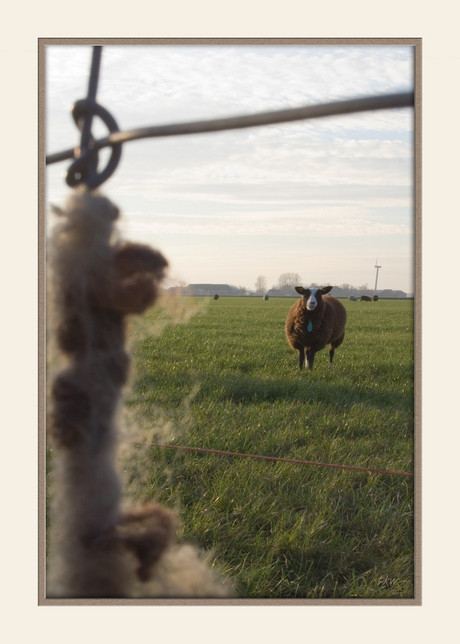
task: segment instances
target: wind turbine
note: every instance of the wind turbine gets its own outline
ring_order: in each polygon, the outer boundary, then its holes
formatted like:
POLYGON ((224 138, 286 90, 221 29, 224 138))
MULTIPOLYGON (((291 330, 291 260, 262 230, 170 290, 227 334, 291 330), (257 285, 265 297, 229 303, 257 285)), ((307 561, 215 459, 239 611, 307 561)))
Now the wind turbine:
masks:
POLYGON ((376 294, 377 290, 377 286, 379 269, 383 267, 377 264, 378 260, 378 257, 377 257, 375 266, 374 266, 376 269, 376 277, 374 290, 374 294, 376 294))

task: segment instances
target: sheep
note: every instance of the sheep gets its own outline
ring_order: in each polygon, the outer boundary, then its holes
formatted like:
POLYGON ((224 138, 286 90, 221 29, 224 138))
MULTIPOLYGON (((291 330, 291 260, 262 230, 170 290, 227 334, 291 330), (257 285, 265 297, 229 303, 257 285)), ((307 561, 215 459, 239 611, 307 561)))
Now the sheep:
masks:
POLYGON ((357 297, 353 295, 350 295, 348 298, 349 301, 357 301, 357 297))
POLYGON ((266 293, 263 297, 264 301, 268 301, 269 297, 266 293))
POLYGON ((288 342, 292 349, 297 350, 299 354, 299 369, 303 368, 306 348, 307 365, 312 371, 315 354, 329 344, 329 365, 331 367, 335 349, 342 344, 345 334, 345 327, 347 316, 345 307, 339 300, 326 294, 331 291, 332 285, 321 288, 308 289, 301 287, 294 288, 302 296, 291 308, 286 319, 285 330, 288 342))
POLYGON ((364 301, 368 302, 372 301, 370 297, 365 295, 363 295, 360 297, 360 301, 364 301))
POLYGON ((215 294, 213 298, 214 300, 218 300, 219 299, 219 295, 217 294, 215 294))

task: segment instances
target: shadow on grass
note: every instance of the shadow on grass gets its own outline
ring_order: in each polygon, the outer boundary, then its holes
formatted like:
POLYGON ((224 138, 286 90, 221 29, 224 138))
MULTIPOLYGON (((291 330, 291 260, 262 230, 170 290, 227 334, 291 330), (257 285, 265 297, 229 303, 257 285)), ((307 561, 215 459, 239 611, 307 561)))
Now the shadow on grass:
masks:
POLYGON ((230 401, 236 404, 256 404, 266 402, 285 401, 305 403, 322 403, 338 410, 357 403, 364 403, 380 409, 392 409, 407 412, 413 404, 413 397, 410 392, 396 391, 379 391, 372 382, 368 385, 363 383, 350 385, 315 379, 308 374, 302 374, 302 378, 297 382, 280 379, 262 379, 244 373, 227 374, 220 376, 193 375, 182 373, 168 375, 163 373, 144 375, 137 379, 135 385, 136 393, 148 398, 153 396, 164 404, 177 406, 184 397, 184 393, 200 382, 200 389, 196 399, 198 401, 211 398, 217 401, 230 401))
POLYGON ((374 387, 361 384, 359 387, 309 379, 307 374, 300 382, 291 382, 280 379, 272 380, 260 379, 243 374, 236 375, 226 375, 220 378, 214 376, 211 381, 204 381, 200 394, 208 397, 213 396, 221 400, 228 400, 236 404, 251 404, 263 402, 273 402, 279 400, 306 403, 318 402, 339 409, 357 403, 365 403, 381 409, 391 408, 396 410, 407 411, 412 402, 412 396, 407 393, 395 391, 387 392, 380 392, 374 387))

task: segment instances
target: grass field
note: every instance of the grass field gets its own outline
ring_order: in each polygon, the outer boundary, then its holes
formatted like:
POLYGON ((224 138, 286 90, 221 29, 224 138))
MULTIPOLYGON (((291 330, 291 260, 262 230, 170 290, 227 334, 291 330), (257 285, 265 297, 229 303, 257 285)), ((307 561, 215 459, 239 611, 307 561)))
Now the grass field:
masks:
MULTIPOLYGON (((284 321, 294 299, 230 298, 211 299, 180 298, 130 323, 130 344, 133 357, 132 383, 125 402, 132 429, 127 441, 155 442, 362 467, 412 472, 414 441, 413 301, 344 302, 349 314, 344 344, 335 353, 333 369, 329 369, 327 349, 316 355, 314 372, 299 372, 297 354, 289 347, 284 334, 284 321)), ((212 553, 216 567, 233 581, 237 598, 410 598, 414 596, 413 478, 346 470, 132 445, 123 459, 128 497, 137 501, 156 500, 176 510, 182 520, 178 541, 194 544, 212 553)))

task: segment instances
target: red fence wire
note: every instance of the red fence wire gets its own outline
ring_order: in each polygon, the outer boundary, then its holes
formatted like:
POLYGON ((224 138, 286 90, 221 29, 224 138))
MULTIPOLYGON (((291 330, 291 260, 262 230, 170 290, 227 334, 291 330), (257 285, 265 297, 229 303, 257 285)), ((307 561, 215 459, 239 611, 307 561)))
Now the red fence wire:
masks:
POLYGON ((361 471, 373 473, 414 477, 412 473, 382 469, 343 465, 293 459, 278 457, 266 456, 233 452, 220 450, 215 450, 202 448, 182 446, 153 443, 139 442, 133 444, 154 447, 182 450, 222 455, 237 457, 242 457, 297 464, 302 465, 308 465, 325 467, 361 471))

